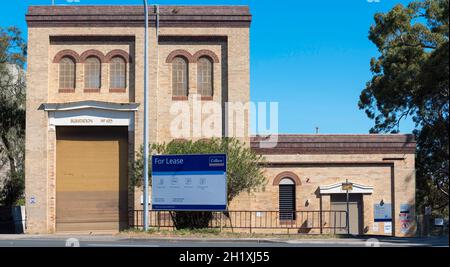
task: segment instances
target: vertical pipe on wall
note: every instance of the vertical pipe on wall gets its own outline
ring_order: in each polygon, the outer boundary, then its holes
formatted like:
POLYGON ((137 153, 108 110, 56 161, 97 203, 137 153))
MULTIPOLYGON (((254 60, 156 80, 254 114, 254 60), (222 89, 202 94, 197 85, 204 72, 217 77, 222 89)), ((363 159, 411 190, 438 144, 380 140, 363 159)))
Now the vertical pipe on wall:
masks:
POLYGON ((156 93, 158 92, 159 82, 159 5, 154 5, 154 11, 156 14, 156 25, 155 23, 156 29, 156 70, 156 78, 155 85, 156 83, 155 92, 156 93))
POLYGON ((144 176, 144 215, 143 213, 144 221, 144 231, 148 231, 148 210, 149 206, 148 191, 148 156, 149 156, 148 145, 149 130, 148 123, 148 70, 148 11, 147 0, 143 0, 144 4, 145 23, 144 44, 144 125, 143 150, 144 168, 143 172, 144 176))

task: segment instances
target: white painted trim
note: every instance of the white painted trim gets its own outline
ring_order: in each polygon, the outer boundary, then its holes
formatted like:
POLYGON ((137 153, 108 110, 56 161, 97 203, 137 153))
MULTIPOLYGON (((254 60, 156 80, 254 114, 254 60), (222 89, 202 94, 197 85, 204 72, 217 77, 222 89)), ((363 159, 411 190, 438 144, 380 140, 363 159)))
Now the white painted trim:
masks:
POLYGON ((48 111, 49 125, 49 129, 55 129, 55 126, 128 126, 128 131, 134 131, 134 112, 137 111, 139 104, 135 103, 117 103, 86 100, 88 101, 83 101, 63 103, 45 103, 41 105, 40 110, 48 111))
POLYGON ((288 178, 282 178, 279 184, 280 185, 295 185, 295 183, 292 179, 287 177, 288 178))
MULTIPOLYGON (((329 194, 346 193, 346 191, 342 189, 342 183, 336 183, 331 185, 321 186, 320 187, 319 186, 320 194, 329 194)), ((349 193, 373 194, 373 186, 361 185, 362 184, 353 183, 353 190, 349 191, 349 193)))
POLYGON ((49 127, 53 128, 56 126, 128 126, 129 131, 134 131, 134 112, 132 111, 124 112, 126 111, 121 111, 107 110, 91 108, 87 108, 85 109, 74 110, 56 111, 49 111, 49 127))
POLYGON ((80 102, 58 103, 46 103, 42 104, 40 108, 46 111, 68 111, 72 110, 91 109, 103 110, 126 111, 137 111, 139 104, 135 103, 117 103, 97 101, 78 101, 80 102))

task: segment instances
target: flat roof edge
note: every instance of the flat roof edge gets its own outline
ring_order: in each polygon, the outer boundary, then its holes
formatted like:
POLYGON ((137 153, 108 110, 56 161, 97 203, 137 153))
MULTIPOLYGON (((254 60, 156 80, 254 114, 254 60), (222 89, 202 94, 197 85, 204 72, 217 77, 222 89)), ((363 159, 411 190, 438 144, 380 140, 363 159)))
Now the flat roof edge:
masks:
MULTIPOLYGON (((118 5, 114 6, 108 5, 103 6, 99 5, 93 5, 89 6, 29 6, 26 16, 26 20, 29 27, 69 27, 96 26, 100 27, 117 26, 144 26, 144 15, 143 6, 128 6, 118 5)), ((250 27, 252 17, 248 6, 196 6, 160 6, 160 27, 250 27)), ((149 19, 151 28, 155 26, 156 14, 155 9, 150 6, 149 11, 149 19)))

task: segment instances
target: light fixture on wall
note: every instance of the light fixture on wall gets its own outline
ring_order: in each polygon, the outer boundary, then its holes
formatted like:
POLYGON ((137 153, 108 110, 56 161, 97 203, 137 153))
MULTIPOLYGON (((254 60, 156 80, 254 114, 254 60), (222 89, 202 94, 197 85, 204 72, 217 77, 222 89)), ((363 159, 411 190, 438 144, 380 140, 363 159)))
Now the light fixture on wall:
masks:
POLYGON ((308 198, 305 203, 305 207, 308 207, 310 203, 310 201, 308 198))
POLYGON ((380 202, 380 206, 383 206, 384 205, 384 201, 383 198, 380 202))
POLYGON ((310 178, 306 178, 306 182, 309 183, 310 182, 310 178))

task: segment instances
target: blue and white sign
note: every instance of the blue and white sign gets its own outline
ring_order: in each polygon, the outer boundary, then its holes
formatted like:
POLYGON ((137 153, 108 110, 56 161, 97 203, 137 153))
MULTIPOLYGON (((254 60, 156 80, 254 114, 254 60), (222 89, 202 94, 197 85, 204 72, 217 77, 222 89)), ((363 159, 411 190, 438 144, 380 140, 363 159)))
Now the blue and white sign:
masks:
POLYGON ((379 204, 375 204, 374 207, 374 222, 391 222, 392 220, 392 207, 390 203, 384 203, 383 205, 379 204))
POLYGON ((199 155, 156 155, 152 156, 152 210, 182 210, 221 211, 226 210, 227 202, 226 161, 226 154, 203 154, 199 155))

